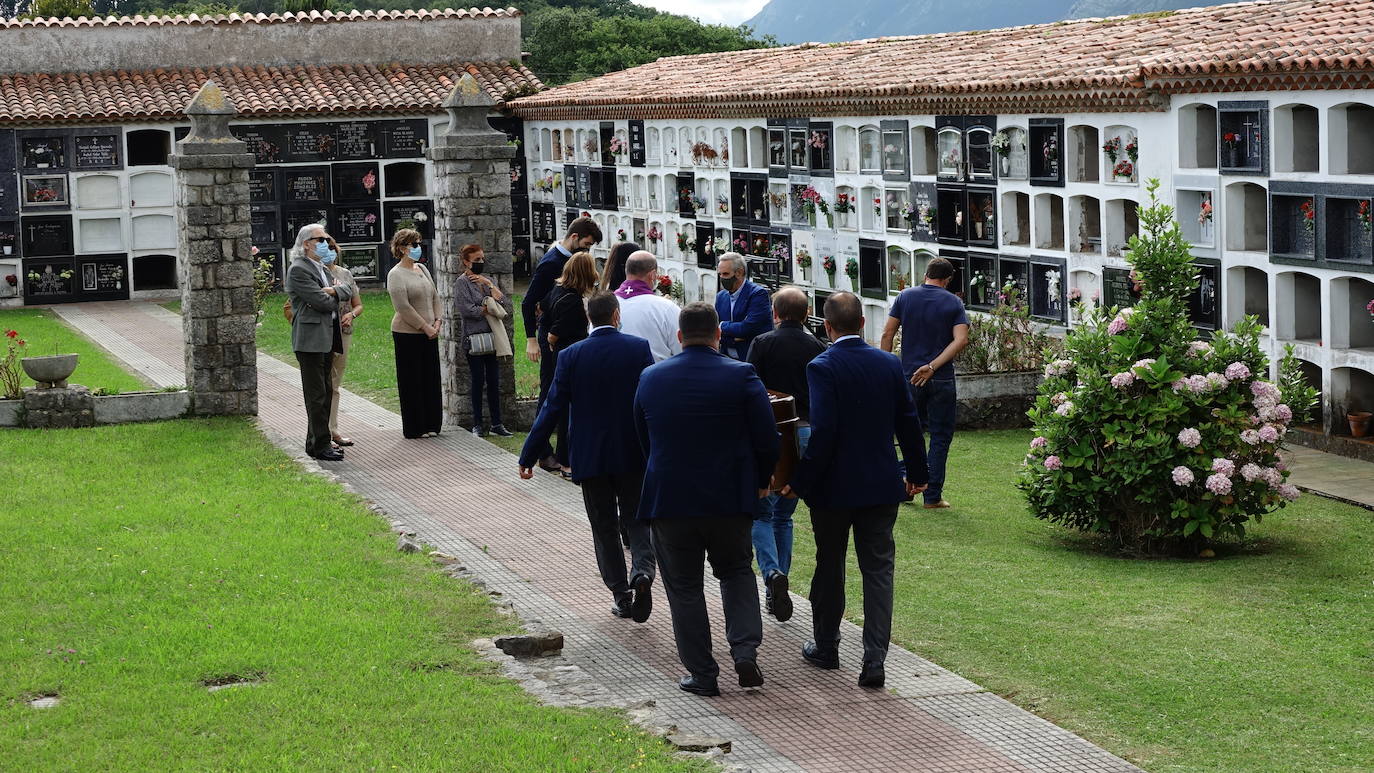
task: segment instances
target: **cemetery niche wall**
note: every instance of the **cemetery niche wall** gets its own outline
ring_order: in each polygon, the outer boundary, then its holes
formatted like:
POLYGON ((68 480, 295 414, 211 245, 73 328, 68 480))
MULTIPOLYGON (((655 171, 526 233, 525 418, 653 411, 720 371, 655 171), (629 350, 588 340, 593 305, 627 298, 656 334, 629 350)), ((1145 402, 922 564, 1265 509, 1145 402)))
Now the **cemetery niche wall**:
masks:
POLYGON ((975 312, 991 310, 1006 283, 1021 291, 1035 320, 1060 330, 1078 324, 1082 304, 1131 305, 1136 301, 1126 257, 1148 179, 1157 178, 1192 247, 1199 281, 1188 311, 1201 338, 1253 313, 1266 325, 1263 343, 1273 361, 1292 343, 1324 400, 1323 430, 1343 432, 1345 410, 1374 408, 1374 237, 1374 17, 1340 5, 1278 0, 1237 13, 1225 7, 957 34, 675 57, 511 101, 508 113, 525 121, 523 141, 528 181, 517 195, 530 206, 532 252, 538 255, 560 236, 559 226, 585 211, 609 237, 593 251, 603 259, 621 232, 656 253, 666 274, 693 278, 686 297, 709 298, 716 292, 713 259, 729 248, 746 254, 765 285, 795 284, 810 295, 814 316, 836 289, 860 293, 874 343, 891 301, 902 289, 920 282, 931 256, 946 257, 957 269, 949 287, 975 312), (1235 77, 1237 46, 1292 54, 1247 66, 1245 78, 1235 77), (604 153, 607 143, 625 137, 625 153, 604 153))

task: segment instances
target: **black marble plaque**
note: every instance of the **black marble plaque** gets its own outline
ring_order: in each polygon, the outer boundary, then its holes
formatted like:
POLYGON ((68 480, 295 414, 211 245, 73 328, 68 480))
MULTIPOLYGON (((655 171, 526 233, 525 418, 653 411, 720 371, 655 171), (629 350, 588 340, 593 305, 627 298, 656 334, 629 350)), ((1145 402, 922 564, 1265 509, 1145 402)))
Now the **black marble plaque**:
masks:
POLYGON ((1032 316, 1063 323, 1065 317, 1066 301, 1065 288, 1065 266, 1057 262, 1044 262, 1032 261, 1031 266, 1030 309, 1032 316))
POLYGON ((280 163, 286 160, 286 127, 272 124, 255 124, 231 126, 231 133, 237 138, 246 142, 248 146, 248 151, 254 155, 256 164, 269 164, 280 163))
MULTIPOLYGON (((936 184, 920 182, 910 183, 910 201, 914 208, 915 216, 911 224, 911 232, 912 238, 922 241, 935 241, 937 237, 936 230, 936 217, 938 212, 936 184)), ((856 212, 848 216, 852 218, 858 217, 860 213, 856 212)))
POLYGON ((293 125, 288 128, 286 135, 286 161, 295 162, 311 162, 328 161, 334 159, 336 140, 333 123, 309 123, 293 125))
POLYGON ((335 160, 355 160, 372 159, 377 157, 377 135, 374 123, 367 121, 349 121, 335 124, 335 160))
POLYGON ((22 260, 24 291, 24 303, 27 305, 60 302, 68 302, 74 300, 79 281, 75 259, 71 257, 45 257, 22 260))
POLYGON ((381 139, 383 157, 389 158, 422 158, 425 150, 428 146, 429 132, 428 120, 423 119, 408 119, 402 120, 379 122, 378 128, 381 139))
POLYGON ((281 222, 280 214, 276 206, 260 205, 253 205, 250 213, 251 235, 254 244, 263 245, 276 245, 282 242, 279 229, 281 222))
POLYGON ((65 170, 68 166, 68 153, 67 136, 63 133, 55 133, 48 134, 30 135, 21 133, 19 141, 19 154, 22 168, 29 170, 65 170))
POLYGON ((22 253, 28 257, 71 255, 74 251, 72 219, 70 215, 51 215, 47 216, 24 217, 21 221, 21 233, 22 253))
POLYGON ((285 246, 293 246, 300 228, 308 224, 319 224, 328 229, 332 218, 332 208, 327 205, 319 206, 291 207, 284 210, 282 218, 283 222, 281 243, 285 246))
POLYGON ((365 247, 341 247, 341 254, 339 258, 339 264, 350 271, 355 280, 370 279, 376 279, 380 276, 379 269, 379 249, 375 245, 365 247))
POLYGON ((644 122, 640 120, 630 120, 628 124, 628 140, 630 147, 630 164, 634 167, 644 167, 646 163, 646 148, 644 122))
POLYGON ((1194 326, 1206 330, 1217 330, 1220 326, 1221 287, 1220 280, 1220 262, 1210 260, 1201 260, 1193 264, 1199 273, 1198 282, 1188 297, 1189 318, 1194 326))
POLYGON ((377 204, 366 205, 342 205, 335 207, 333 221, 329 231, 338 243, 363 243, 376 242, 380 240, 381 225, 377 204))
POLYGON ((9 129, 0 129, 0 170, 10 170, 0 173, 0 214, 13 215, 17 213, 19 208, 19 198, 18 177, 12 172, 17 166, 15 136, 14 131, 9 129))
POLYGON ((279 191, 280 169, 261 168, 250 171, 249 178, 250 202, 255 203, 270 203, 279 201, 279 191))
POLYGON ((433 204, 429 201, 402 201, 384 203, 384 215, 385 229, 383 235, 384 240, 389 241, 396 231, 402 228, 408 228, 418 231, 424 240, 428 241, 433 238, 433 204))
POLYGON ((22 202, 24 209, 53 208, 65 209, 70 207, 70 200, 67 175, 63 173, 54 174, 26 175, 21 180, 22 202))
POLYGON ((1064 140, 1064 121, 1060 119, 1041 119, 1031 118, 1029 122, 1029 147, 1030 181, 1032 185, 1051 186, 1064 186, 1064 166, 1063 162, 1064 140))
POLYGON ((1108 308, 1117 307, 1124 308, 1134 306, 1138 298, 1135 292, 1130 270, 1126 269, 1108 267, 1103 269, 1103 307, 1108 308))
POLYGON ((73 138, 74 154, 74 168, 84 170, 101 170, 120 169, 123 165, 120 152, 121 136, 117 131, 113 134, 109 133, 85 135, 78 134, 73 138))
POLYGON ((532 205, 532 237, 535 242, 542 242, 546 243, 558 240, 558 224, 555 206, 549 202, 537 202, 532 205))
MULTIPOLYGON (((997 275, 996 256, 971 253, 968 256, 968 271, 966 304, 975 308, 990 308, 996 304, 997 293, 1001 286, 1001 281, 997 275)), ((941 255, 946 255, 942 250, 941 255)))
POLYGON ((380 194, 379 164, 373 163, 334 164, 331 168, 334 202, 355 202, 376 201, 380 194))
POLYGON ((1247 174, 1264 175, 1268 173, 1269 134, 1268 130, 1269 102, 1262 100, 1250 101, 1220 101, 1217 106, 1218 114, 1219 170, 1220 174, 1247 174))
POLYGON ((328 166, 288 168, 281 170, 283 194, 282 200, 287 203, 318 202, 328 202, 330 198, 330 172, 328 166))
POLYGON ((530 237, 518 236, 513 239, 512 254, 512 262, 513 268, 518 267, 525 275, 529 274, 531 269, 530 264, 532 253, 532 247, 530 237))
POLYGON ((104 255, 80 256, 76 259, 75 289, 80 301, 115 300, 129 299, 128 259, 126 254, 108 254, 104 255))

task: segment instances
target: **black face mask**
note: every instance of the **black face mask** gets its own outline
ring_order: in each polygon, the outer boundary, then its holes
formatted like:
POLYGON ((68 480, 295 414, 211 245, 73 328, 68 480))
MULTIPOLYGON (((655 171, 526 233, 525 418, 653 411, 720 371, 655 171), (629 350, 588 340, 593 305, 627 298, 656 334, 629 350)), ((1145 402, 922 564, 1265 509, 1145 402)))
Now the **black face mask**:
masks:
POLYGON ((727 291, 733 291, 738 283, 738 277, 724 277, 719 280, 720 285, 727 291))
POLYGON ((485 263, 481 261, 473 262, 470 267, 471 272, 475 274, 482 274, 485 267, 485 263))

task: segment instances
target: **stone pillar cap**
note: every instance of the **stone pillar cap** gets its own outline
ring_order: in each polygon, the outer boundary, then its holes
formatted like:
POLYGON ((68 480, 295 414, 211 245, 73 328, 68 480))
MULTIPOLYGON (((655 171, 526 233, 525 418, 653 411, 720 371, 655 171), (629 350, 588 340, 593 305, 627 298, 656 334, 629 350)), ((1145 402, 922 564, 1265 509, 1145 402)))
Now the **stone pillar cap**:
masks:
POLYGON ((247 144, 233 137, 228 128, 229 119, 237 114, 237 109, 218 84, 211 80, 207 80, 188 104, 184 111, 192 125, 187 137, 176 143, 178 152, 182 154, 241 153, 247 151, 247 144))

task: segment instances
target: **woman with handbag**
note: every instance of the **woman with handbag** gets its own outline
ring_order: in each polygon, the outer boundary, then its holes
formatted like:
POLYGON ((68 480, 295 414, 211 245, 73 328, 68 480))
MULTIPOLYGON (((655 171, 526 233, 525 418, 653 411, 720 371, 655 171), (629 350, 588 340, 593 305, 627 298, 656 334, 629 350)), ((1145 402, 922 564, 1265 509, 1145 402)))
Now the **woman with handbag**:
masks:
POLYGON ((397 263, 387 275, 387 288, 395 310, 391 323, 403 433, 405 438, 424 438, 438 435, 442 425, 442 404, 438 339, 443 321, 437 290, 427 268, 416 261, 422 256, 421 235, 413 229, 401 229, 392 237, 391 248, 397 263))
POLYGON ((509 438, 514 434, 504 427, 501 416, 498 355, 511 356, 509 340, 505 335, 504 322, 505 313, 500 303, 505 297, 489 277, 483 275, 485 264, 484 250, 480 245, 468 244, 459 249, 464 271, 455 281, 452 294, 456 310, 462 321, 463 346, 470 372, 470 393, 473 421, 472 434, 480 438, 488 434, 483 428, 482 398, 485 390, 490 414, 490 434, 509 438), (504 344, 504 350, 499 352, 500 344, 504 344))
MULTIPOLYGON (((569 259, 554 287, 546 297, 548 328, 547 337, 555 369, 559 352, 588 337, 590 327, 584 301, 597 289, 599 281, 594 258, 588 252, 578 252, 569 259)), ((554 455, 564 478, 570 478, 570 469, 567 456, 567 424, 566 419, 558 426, 558 446, 554 455)))

